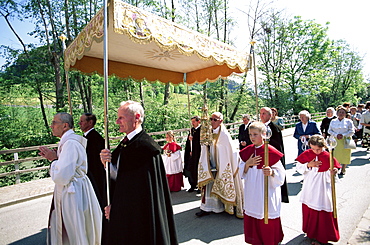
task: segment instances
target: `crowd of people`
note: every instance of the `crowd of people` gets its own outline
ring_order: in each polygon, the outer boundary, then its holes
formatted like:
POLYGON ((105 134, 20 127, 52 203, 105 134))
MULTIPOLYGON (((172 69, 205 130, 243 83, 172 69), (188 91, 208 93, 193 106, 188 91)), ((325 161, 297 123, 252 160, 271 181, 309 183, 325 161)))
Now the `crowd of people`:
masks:
MULTIPOLYGON (((171 192, 181 191, 184 186, 183 177, 188 179, 190 187, 187 191, 201 194, 200 210, 194 214, 199 218, 215 213, 225 212, 244 220, 245 243, 254 244, 279 244, 284 236, 280 219, 281 202, 289 203, 285 171, 284 145, 281 131, 285 128, 283 117, 278 117, 278 109, 265 107, 260 109, 260 121, 255 121, 247 114, 242 115, 243 123, 239 128, 238 135, 239 147, 235 146, 230 134, 224 125, 222 112, 214 112, 208 120, 213 134, 209 144, 201 144, 201 132, 206 129, 201 124, 201 119, 198 115, 191 118, 192 127, 188 134, 183 157, 181 153, 182 148, 176 141, 175 135, 171 130, 166 133, 166 143, 162 148, 147 134, 142 126, 144 119, 144 110, 140 103, 132 101, 123 101, 117 111, 117 121, 120 132, 126 135, 113 152, 105 148, 104 139, 94 128, 96 117, 90 113, 84 113, 80 118, 79 124, 84 136, 78 136, 73 130, 73 118, 67 113, 59 113, 55 115, 51 127, 53 135, 61 138, 57 150, 40 147, 40 155, 51 161, 50 174, 55 186, 48 228, 48 239, 50 244, 178 244, 171 200, 171 192)), ((343 176, 350 161, 351 151, 351 140, 356 145, 360 140, 363 147, 369 148, 370 138, 370 102, 353 107, 346 103, 336 108, 328 107, 320 126, 312 120, 309 112, 304 110, 299 113, 300 122, 296 124, 294 136, 297 140, 298 153, 296 170, 304 177, 301 195, 303 224, 302 229, 312 240, 312 244, 317 245, 339 240, 338 221, 333 215, 330 178, 338 174, 343 176), (336 147, 333 152, 334 158, 334 168, 330 167, 329 154, 326 143, 328 138, 336 141, 336 147)))

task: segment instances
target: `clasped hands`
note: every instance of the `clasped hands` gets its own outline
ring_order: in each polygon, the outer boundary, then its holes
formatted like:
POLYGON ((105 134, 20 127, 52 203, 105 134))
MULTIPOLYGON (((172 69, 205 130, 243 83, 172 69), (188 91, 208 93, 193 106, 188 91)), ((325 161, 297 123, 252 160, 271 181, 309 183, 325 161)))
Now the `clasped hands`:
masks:
POLYGON ((44 146, 40 146, 39 148, 40 152, 38 154, 43 157, 49 160, 49 161, 53 161, 58 159, 56 149, 52 149, 54 150, 48 148, 44 146))

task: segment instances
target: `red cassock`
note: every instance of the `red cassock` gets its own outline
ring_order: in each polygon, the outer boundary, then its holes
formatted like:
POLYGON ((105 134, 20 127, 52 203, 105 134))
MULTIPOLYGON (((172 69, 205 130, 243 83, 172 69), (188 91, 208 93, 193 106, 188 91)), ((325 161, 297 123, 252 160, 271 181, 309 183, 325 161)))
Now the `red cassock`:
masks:
POLYGON ((166 144, 163 148, 163 150, 171 151, 171 155, 169 156, 165 154, 163 158, 165 166, 166 171, 166 175, 170 191, 176 192, 181 190, 181 189, 184 185, 183 181, 182 164, 181 156, 180 152, 181 148, 182 147, 175 143, 177 142, 171 142, 166 144))
MULTIPOLYGON (((332 210, 331 191, 331 185, 329 180, 330 174, 328 171, 330 167, 330 153, 324 151, 318 155, 314 153, 311 149, 307 150, 297 157, 297 171, 304 174, 304 180, 302 188, 301 196, 303 220, 302 229, 307 235, 308 237, 316 240, 322 243, 327 243, 330 241, 336 242, 340 238, 337 218, 334 218, 332 210), (304 167, 304 165, 312 160, 316 159, 322 163, 318 169, 304 167)), ((334 168, 341 168, 339 162, 334 158, 334 168)))
MULTIPOLYGON (((275 245, 282 241, 284 236, 281 223, 280 217, 272 218, 268 218, 268 224, 264 224, 264 219, 258 219, 254 217, 244 214, 244 227, 245 243, 256 244, 275 245)), ((259 165, 257 165, 257 169, 262 169, 264 165, 264 145, 257 148, 253 145, 250 145, 240 151, 240 155, 241 159, 245 162, 252 156, 261 156, 262 159, 259 165)), ((274 165, 281 159, 284 154, 279 151, 274 147, 268 144, 269 158, 269 165, 270 167, 274 165)), ((245 196, 245 198, 255 198, 252 196, 245 196)), ((258 183, 250 183, 246 183, 254 185, 258 183)), ((244 171, 241 168, 240 171, 244 171)))

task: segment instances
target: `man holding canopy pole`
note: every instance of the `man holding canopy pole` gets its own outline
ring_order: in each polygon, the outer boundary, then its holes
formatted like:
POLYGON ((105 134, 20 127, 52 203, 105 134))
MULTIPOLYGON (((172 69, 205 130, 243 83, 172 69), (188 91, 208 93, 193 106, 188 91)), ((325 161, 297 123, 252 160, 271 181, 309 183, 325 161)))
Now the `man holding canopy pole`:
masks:
POLYGON ((111 197, 111 205, 105 208, 105 215, 109 220, 109 244, 178 244, 177 240, 172 208, 166 175, 161 155, 161 147, 143 130, 142 125, 144 118, 144 111, 140 103, 132 101, 125 101, 120 104, 116 122, 119 126, 119 131, 126 134, 126 136, 112 153, 107 149, 102 150, 100 155, 103 165, 110 161, 110 173, 112 182, 111 197))

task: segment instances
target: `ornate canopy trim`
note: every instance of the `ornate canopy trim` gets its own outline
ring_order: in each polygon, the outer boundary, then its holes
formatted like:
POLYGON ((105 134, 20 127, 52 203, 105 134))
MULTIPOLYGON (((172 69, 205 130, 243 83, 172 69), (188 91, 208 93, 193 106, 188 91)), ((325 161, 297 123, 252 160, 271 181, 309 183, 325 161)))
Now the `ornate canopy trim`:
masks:
MULTIPOLYGON (((247 72, 251 64, 249 55, 245 53, 240 53, 233 47, 181 26, 175 23, 125 3, 119 0, 115 0, 110 3, 108 11, 109 15, 108 36, 109 62, 115 63, 115 69, 109 67, 109 74, 114 74, 126 77, 130 76, 136 79, 146 79, 154 81, 182 83, 185 72, 189 85, 195 82, 202 83, 208 80, 215 80, 220 77, 226 77, 233 73, 247 72), (128 67, 135 67, 133 74, 129 71, 121 72, 122 68, 127 71, 128 67), (159 71, 166 71, 165 74, 155 74, 159 71), (164 75, 172 74, 169 78, 164 75)), ((103 21, 103 8, 92 19, 65 51, 65 70, 72 68, 77 69, 90 74, 92 65, 98 69, 94 71, 101 74, 102 68, 98 59, 102 60, 103 54, 102 42, 104 34, 103 21), (93 61, 98 63, 94 65, 88 62, 93 61)))

